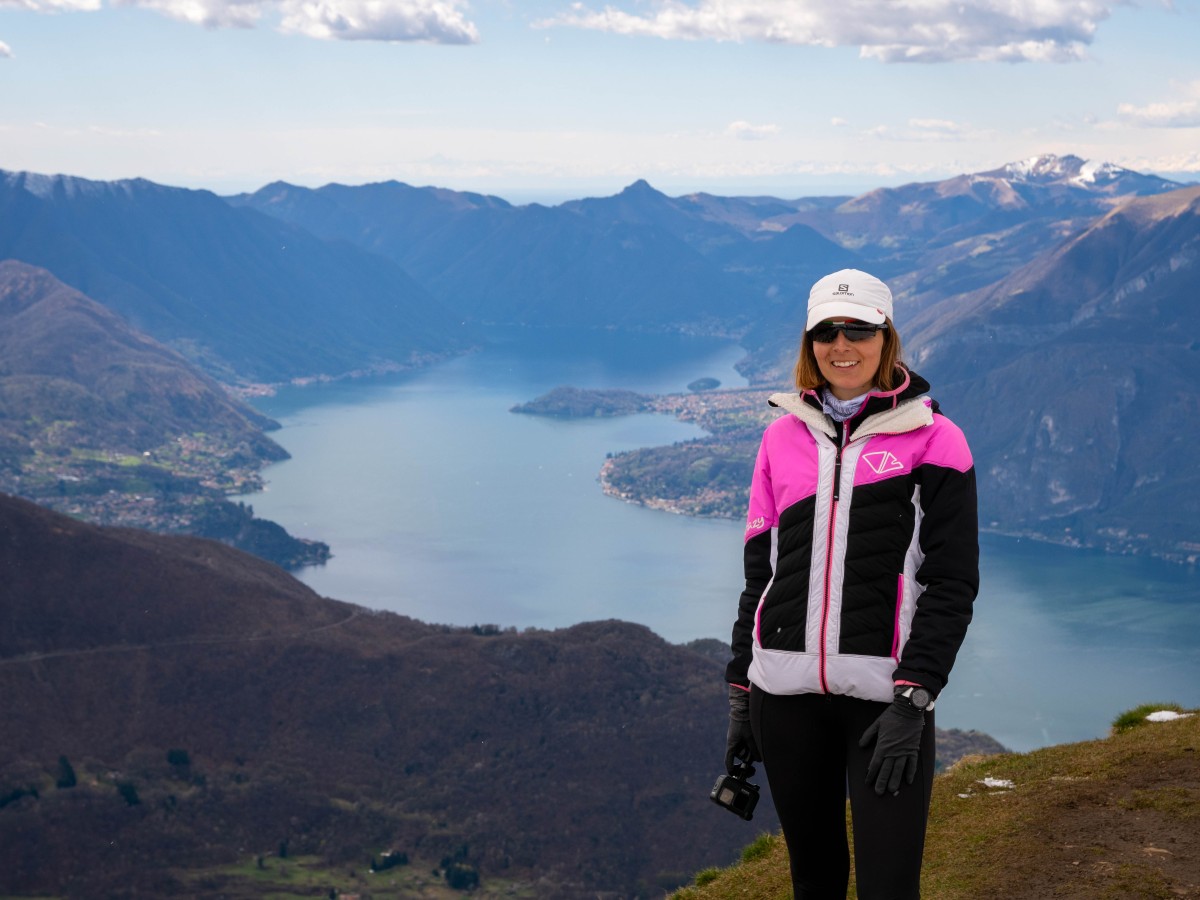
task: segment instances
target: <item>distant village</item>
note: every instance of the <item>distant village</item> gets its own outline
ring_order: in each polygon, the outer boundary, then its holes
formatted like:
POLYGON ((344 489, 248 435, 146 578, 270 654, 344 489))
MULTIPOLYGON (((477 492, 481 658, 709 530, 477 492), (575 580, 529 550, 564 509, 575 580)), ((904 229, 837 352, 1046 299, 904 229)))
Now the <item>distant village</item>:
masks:
POLYGON ((174 442, 135 454, 106 449, 71 449, 68 453, 41 446, 19 461, 18 467, 0 472, 0 491, 28 498, 53 510, 96 524, 140 528, 164 534, 191 534, 216 539, 254 552, 286 568, 321 563, 330 557, 328 545, 290 537, 280 526, 253 518, 253 507, 228 501, 228 497, 262 490, 261 461, 246 445, 230 445, 205 434, 180 435, 174 442))

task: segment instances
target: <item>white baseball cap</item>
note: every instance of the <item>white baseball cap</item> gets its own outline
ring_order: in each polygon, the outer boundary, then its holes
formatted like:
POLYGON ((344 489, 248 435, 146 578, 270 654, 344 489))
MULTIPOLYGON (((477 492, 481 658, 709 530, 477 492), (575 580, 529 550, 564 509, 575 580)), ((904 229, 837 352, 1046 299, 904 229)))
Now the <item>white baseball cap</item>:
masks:
POLYGON ((809 298, 806 331, 810 330, 821 321, 835 317, 853 318, 867 323, 880 324, 892 316, 893 303, 890 289, 879 279, 867 273, 854 269, 843 269, 823 277, 812 286, 809 298))

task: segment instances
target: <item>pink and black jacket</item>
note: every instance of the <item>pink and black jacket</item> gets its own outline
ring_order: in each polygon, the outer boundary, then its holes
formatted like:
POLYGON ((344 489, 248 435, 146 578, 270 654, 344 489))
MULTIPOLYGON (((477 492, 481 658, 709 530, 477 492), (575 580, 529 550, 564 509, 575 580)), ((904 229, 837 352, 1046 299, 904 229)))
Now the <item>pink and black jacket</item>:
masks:
POLYGON ((894 682, 922 684, 936 694, 943 689, 967 628, 978 587, 978 532, 975 475, 970 450, 960 429, 939 413, 923 378, 906 371, 903 385, 891 392, 873 392, 857 415, 839 424, 824 414, 815 393, 773 395, 769 402, 788 411, 765 429, 752 480, 745 548, 746 587, 740 599, 726 680, 744 688, 750 683, 773 694, 830 693, 891 702, 894 682))

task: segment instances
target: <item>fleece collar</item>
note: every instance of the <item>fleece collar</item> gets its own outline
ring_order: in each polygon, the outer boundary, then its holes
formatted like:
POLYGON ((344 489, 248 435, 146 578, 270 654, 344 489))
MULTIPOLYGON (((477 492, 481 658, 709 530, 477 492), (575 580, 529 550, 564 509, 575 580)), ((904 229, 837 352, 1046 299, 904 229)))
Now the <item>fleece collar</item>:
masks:
MULTIPOLYGON (((924 395, 929 389, 929 384, 917 374, 904 369, 905 378, 900 386, 890 391, 872 391, 858 414, 846 421, 854 439, 880 434, 906 433, 932 424, 937 403, 924 395)), ((816 392, 811 390, 800 393, 775 393, 768 400, 770 405, 786 410, 811 427, 833 438, 838 438, 838 427, 824 412, 816 392)))

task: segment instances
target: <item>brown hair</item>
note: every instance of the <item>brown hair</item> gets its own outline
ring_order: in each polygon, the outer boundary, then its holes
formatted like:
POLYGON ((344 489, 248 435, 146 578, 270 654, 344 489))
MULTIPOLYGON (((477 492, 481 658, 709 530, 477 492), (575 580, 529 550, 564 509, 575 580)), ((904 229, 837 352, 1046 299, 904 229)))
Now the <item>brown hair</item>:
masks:
MULTIPOLYGON (((899 335, 890 319, 886 319, 887 329, 883 331, 884 344, 880 356, 880 363, 875 379, 875 388, 886 391, 894 389, 900 381, 897 366, 902 364, 902 347, 899 335)), ((810 335, 806 332, 802 336, 799 354, 793 370, 793 379, 798 391, 815 390, 827 384, 827 381, 820 372, 813 349, 810 335)))

